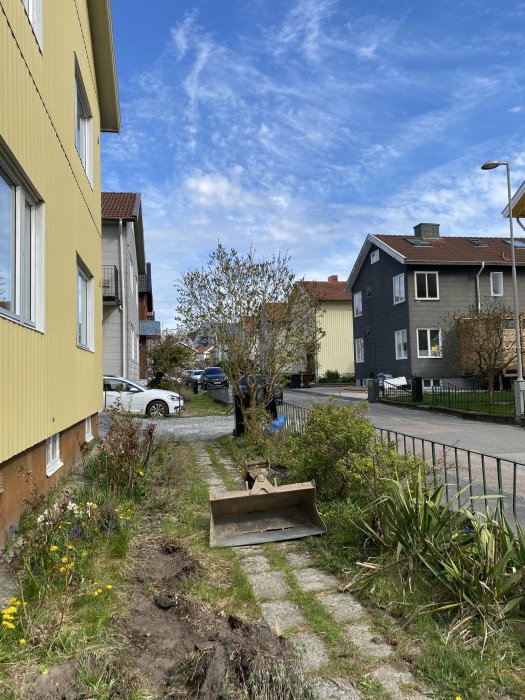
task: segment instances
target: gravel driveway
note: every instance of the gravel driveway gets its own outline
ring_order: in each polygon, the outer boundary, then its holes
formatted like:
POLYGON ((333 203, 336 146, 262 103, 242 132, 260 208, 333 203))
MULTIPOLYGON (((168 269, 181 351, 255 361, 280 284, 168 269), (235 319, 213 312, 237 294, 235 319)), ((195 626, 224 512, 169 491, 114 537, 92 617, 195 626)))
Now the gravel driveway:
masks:
MULTIPOLYGON (((173 437, 177 439, 202 440, 212 440, 224 435, 231 435, 234 428, 234 416, 208 416, 206 417, 171 417, 160 419, 156 419, 140 418, 144 425, 152 423, 156 426, 156 430, 155 434, 157 437, 166 436, 173 437)), ((99 436, 102 438, 106 436, 109 425, 109 415, 105 412, 99 412, 99 436)))

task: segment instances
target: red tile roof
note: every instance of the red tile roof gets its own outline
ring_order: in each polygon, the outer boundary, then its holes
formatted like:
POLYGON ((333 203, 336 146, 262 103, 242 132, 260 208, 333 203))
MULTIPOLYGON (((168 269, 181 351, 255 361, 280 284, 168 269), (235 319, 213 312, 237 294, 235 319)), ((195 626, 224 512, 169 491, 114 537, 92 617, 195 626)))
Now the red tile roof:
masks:
POLYGON ((108 192, 101 192, 102 212, 102 219, 124 219, 128 220, 137 219, 139 212, 141 201, 141 197, 140 193, 108 192))
MULTIPOLYGON (((429 245, 413 245, 410 241, 420 242, 420 238, 414 236, 382 235, 376 234, 372 236, 404 257, 406 263, 413 263, 424 262, 477 264, 481 262, 511 265, 511 249, 508 238, 480 237, 450 237, 426 238, 422 240, 431 244, 429 245)), ((517 264, 525 265, 525 247, 515 247, 515 258, 517 264)), ((515 238, 515 242, 519 242, 525 245, 525 238, 515 238)))
POLYGON ((303 285, 305 286, 307 291, 309 291, 321 301, 343 301, 350 302, 352 298, 352 294, 344 290, 346 282, 342 281, 324 281, 320 282, 316 281, 303 281, 303 285))

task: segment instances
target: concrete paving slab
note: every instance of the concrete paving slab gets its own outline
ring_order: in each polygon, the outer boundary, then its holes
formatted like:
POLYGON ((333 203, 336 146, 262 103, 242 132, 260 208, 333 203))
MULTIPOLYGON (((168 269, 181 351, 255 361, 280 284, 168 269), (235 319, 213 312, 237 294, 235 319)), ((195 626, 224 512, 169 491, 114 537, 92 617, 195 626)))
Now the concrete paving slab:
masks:
POLYGON ((262 613, 265 620, 270 627, 279 634, 288 629, 302 626, 306 624, 305 618, 298 606, 291 602, 287 600, 264 603, 261 604, 262 613))
POLYGON ((338 588, 340 584, 337 578, 317 568, 297 569, 294 573, 301 588, 306 591, 320 591, 338 588))
POLYGON ((267 572, 247 574, 250 583, 257 598, 262 599, 277 599, 285 597, 289 592, 289 588, 285 581, 283 572, 269 571, 267 572))
POLYGON ((377 633, 370 629, 370 626, 366 624, 352 624, 347 626, 346 631, 346 635, 351 642, 358 647, 359 651, 370 656, 382 659, 392 655, 394 650, 391 646, 382 640, 381 636, 377 633))
POLYGON ((345 622, 358 620, 366 617, 366 609, 356 600, 350 594, 340 593, 324 593, 319 596, 319 600, 328 608, 338 622, 345 622))
POLYGON ((393 666, 382 666, 375 670, 370 676, 381 683, 394 700, 428 700, 429 696, 423 693, 420 686, 410 672, 397 669, 393 666))
POLYGON ((296 552, 290 551, 285 554, 288 563, 291 567, 296 568, 302 568, 311 567, 313 561, 311 557, 308 553, 302 552, 296 552))
POLYGON ((241 567, 245 573, 260 573, 268 571, 271 569, 270 563, 266 557, 261 554, 248 556, 243 557, 241 561, 241 567))
POLYGON ((310 681, 310 687, 314 690, 317 700, 361 700, 362 696, 358 690, 347 682, 339 679, 312 678, 310 681))
POLYGON ((236 552, 243 557, 255 555, 261 553, 262 549, 260 545, 245 545, 234 548, 236 552))
POLYGON ((0 607, 5 607, 8 605, 10 597, 16 597, 18 593, 17 588, 11 576, 5 567, 0 562, 0 607))
POLYGON ((307 632, 301 632, 290 637, 289 640, 300 656, 303 667, 306 672, 314 671, 329 663, 329 658, 323 641, 317 636, 307 632))

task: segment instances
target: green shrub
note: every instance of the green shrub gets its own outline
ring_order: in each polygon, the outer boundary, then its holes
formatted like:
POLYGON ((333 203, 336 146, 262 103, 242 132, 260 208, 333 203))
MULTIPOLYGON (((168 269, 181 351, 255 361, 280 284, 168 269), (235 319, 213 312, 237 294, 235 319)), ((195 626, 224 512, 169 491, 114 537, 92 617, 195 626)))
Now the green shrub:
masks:
POLYGON ((327 370, 324 377, 324 381, 328 383, 336 383, 340 382, 341 377, 339 371, 335 370, 327 370))

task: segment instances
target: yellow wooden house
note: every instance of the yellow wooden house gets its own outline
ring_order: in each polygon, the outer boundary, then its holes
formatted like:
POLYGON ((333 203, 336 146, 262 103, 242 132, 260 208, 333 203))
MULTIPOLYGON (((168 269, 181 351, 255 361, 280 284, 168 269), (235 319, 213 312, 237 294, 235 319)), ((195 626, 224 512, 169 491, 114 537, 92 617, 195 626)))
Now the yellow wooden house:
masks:
POLYGON ((317 378, 324 377, 328 370, 338 371, 340 375, 353 375, 355 371, 352 314, 352 294, 345 291, 345 282, 340 282, 337 275, 332 275, 325 281, 304 281, 303 284, 307 290, 318 298, 320 303, 320 315, 319 322, 325 334, 321 340, 319 350, 315 359, 316 370, 315 371, 317 378))
POLYGON ((100 165, 100 131, 119 132, 120 120, 110 5, 108 0, 1 0, 0 10, 0 544, 13 532, 31 486, 46 491, 79 459, 81 445, 97 434, 97 416, 102 400, 101 200, 100 165))

